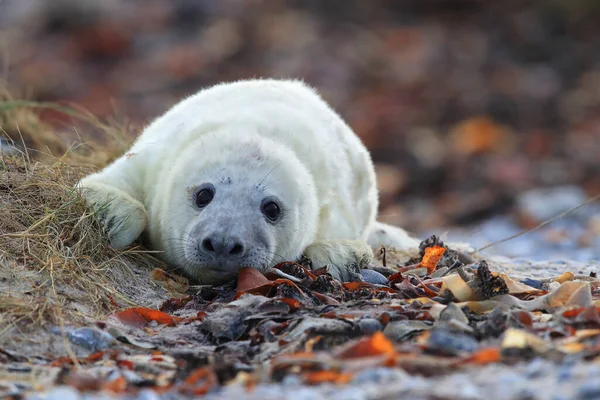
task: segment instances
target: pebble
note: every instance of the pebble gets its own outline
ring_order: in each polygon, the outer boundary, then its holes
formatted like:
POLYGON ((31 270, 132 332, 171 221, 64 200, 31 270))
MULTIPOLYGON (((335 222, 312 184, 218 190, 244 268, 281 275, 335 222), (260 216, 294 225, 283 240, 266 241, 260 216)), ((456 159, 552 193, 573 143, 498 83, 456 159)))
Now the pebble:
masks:
POLYGON ((469 353, 475 351, 479 346, 477 340, 468 335, 460 333, 455 333, 445 329, 433 329, 427 342, 427 347, 452 354, 457 354, 463 352, 467 352, 469 353))
POLYGON ((374 333, 383 329, 383 325, 376 319, 372 318, 363 318, 358 321, 358 322, 361 332, 362 333, 366 335, 370 335, 374 333))
POLYGON ((387 285, 388 283, 388 279, 382 274, 376 271, 368 269, 364 269, 360 271, 364 281, 372 284, 383 285, 387 285))
POLYGON ((520 281, 520 282, 536 289, 542 289, 543 284, 541 281, 533 279, 527 278, 520 281))
MULTIPOLYGON (((65 327, 64 329, 70 342, 74 344, 82 347, 92 352, 96 352, 110 347, 115 340, 113 336, 108 333, 95 328, 87 327, 79 328, 65 327)), ((51 328, 51 332, 58 335, 62 334, 62 329, 58 327, 51 328)))
POLYGON ((0 153, 10 154, 14 154, 18 152, 18 148, 9 143, 8 142, 7 140, 1 137, 0 138, 0 153))

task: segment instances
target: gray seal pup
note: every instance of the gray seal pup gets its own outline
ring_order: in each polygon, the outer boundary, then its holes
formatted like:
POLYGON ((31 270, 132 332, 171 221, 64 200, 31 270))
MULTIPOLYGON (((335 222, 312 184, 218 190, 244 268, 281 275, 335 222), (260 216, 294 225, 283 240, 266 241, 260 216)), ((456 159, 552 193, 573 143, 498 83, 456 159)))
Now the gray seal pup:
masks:
POLYGON ((328 265, 336 279, 349 280, 373 259, 372 247, 383 245, 400 250, 417 249, 419 242, 400 229, 376 221, 378 199, 373 162, 365 146, 338 114, 311 88, 301 81, 258 79, 225 83, 204 89, 178 103, 146 127, 127 153, 99 172, 87 176, 78 183, 84 198, 95 209, 113 247, 120 249, 127 247, 140 237, 167 262, 203 284, 218 284, 235 278, 240 267, 249 266, 262 271, 284 260, 297 260, 303 255, 310 260, 314 269, 328 265))

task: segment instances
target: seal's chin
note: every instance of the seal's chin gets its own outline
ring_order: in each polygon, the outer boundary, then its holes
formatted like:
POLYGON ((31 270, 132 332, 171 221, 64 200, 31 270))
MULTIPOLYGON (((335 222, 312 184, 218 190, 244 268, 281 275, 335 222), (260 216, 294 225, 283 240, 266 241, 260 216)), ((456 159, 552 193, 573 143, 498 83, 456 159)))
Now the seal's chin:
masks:
POLYGON ((193 264, 188 264, 184 271, 186 275, 196 280, 201 284, 206 285, 217 285, 229 282, 237 278, 241 268, 248 267, 263 271, 267 269, 267 265, 249 265, 247 264, 234 267, 222 265, 217 265, 197 264, 191 263, 193 264))
POLYGON ((222 268, 212 268, 205 266, 190 265, 186 267, 184 272, 190 277, 196 280, 201 284, 206 285, 219 285, 236 279, 240 269, 222 268))

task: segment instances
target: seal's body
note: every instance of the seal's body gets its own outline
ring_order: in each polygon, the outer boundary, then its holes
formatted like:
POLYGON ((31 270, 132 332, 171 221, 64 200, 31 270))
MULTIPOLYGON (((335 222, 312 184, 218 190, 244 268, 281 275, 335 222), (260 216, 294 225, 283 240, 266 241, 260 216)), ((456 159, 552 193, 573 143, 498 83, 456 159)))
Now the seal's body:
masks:
POLYGON ((250 266, 263 270, 283 260, 294 260, 305 254, 311 260, 314 268, 331 265, 335 274, 343 280, 370 261, 372 254, 368 244, 375 246, 383 244, 401 249, 417 247, 418 242, 399 229, 375 222, 378 201, 373 164, 365 147, 339 116, 310 88, 298 81, 252 80, 218 85, 201 91, 177 104, 145 129, 128 153, 100 172, 84 178, 79 184, 87 200, 97 208, 114 247, 125 248, 143 233, 151 249, 160 250, 164 259, 203 283, 218 283, 233 278, 241 266, 250 266))

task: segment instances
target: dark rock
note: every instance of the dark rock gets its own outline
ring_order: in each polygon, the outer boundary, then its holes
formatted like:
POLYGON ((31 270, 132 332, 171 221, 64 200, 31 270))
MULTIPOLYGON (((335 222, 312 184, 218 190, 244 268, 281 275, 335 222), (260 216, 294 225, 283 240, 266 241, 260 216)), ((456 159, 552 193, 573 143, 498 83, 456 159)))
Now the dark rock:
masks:
POLYGON ((427 348, 433 350, 447 354, 455 355, 466 352, 469 353, 475 351, 479 347, 476 339, 469 335, 461 333, 456 333, 446 329, 435 329, 432 330, 427 342, 427 348))

